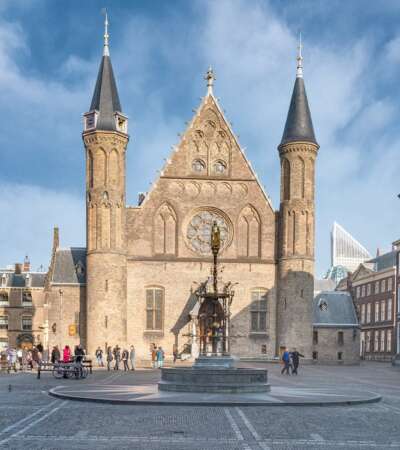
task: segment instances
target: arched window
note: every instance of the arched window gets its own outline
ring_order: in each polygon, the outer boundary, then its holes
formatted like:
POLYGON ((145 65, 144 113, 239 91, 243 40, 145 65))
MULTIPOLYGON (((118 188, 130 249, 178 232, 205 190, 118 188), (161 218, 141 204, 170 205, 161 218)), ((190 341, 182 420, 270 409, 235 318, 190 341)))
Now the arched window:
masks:
POLYGON ((118 181, 119 169, 119 161, 118 154, 116 150, 112 150, 109 157, 109 183, 113 185, 118 185, 119 179, 118 181))
POLYGON ((251 314, 250 323, 250 331, 253 333, 265 333, 267 330, 267 290, 262 288, 252 290, 251 295, 250 316, 251 314))
POLYGON ((303 159, 301 158, 299 158, 300 162, 300 196, 301 198, 305 198, 305 163, 303 159))
POLYGON ((151 331, 163 331, 164 311, 164 289, 157 287, 151 287, 146 289, 146 330, 151 331))
POLYGON ((282 163, 282 167, 283 187, 283 200, 290 200, 290 190, 291 186, 290 179, 291 174, 290 173, 290 165, 289 161, 285 158, 284 158, 282 163))
POLYGON ((199 160, 201 159, 197 159, 193 161, 192 166, 192 170, 195 172, 200 173, 205 171, 206 166, 204 162, 205 161, 199 160))
POLYGON ((221 160, 217 160, 219 161, 214 162, 213 167, 214 172, 218 175, 221 175, 225 173, 227 168, 227 166, 225 162, 221 160))
POLYGON ((238 241, 237 243, 239 256, 252 257, 260 257, 260 221, 258 213, 252 206, 248 205, 241 211, 237 226, 237 235, 238 241))

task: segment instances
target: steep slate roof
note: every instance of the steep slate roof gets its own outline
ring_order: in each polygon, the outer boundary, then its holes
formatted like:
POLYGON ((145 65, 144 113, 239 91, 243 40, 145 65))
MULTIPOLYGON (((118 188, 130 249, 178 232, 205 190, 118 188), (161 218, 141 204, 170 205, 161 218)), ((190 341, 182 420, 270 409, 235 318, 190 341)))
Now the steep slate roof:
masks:
POLYGON ((66 249, 57 249, 55 256, 54 270, 51 282, 53 283, 82 284, 86 283, 86 248, 79 248, 74 247, 66 249))
POLYGON ((313 301, 313 326, 330 326, 351 327, 358 326, 358 322, 356 313, 352 299, 350 294, 346 292, 322 292, 316 296, 313 301), (324 307, 323 303, 326 303, 326 308, 324 307))
POLYGON ((389 252, 382 255, 376 257, 366 262, 374 264, 374 268, 376 271, 380 271, 388 268, 396 266, 396 255, 397 251, 394 250, 389 252))
POLYGON ((317 144, 315 136, 309 107, 305 88, 304 79, 301 77, 297 77, 295 83, 292 95, 288 114, 281 142, 281 145, 291 142, 300 141, 305 141, 317 144))
POLYGON ((8 270, 0 272, 0 280, 3 276, 3 274, 6 274, 7 278, 6 288, 27 288, 31 287, 38 288, 44 287, 44 281, 47 273, 38 273, 24 272, 21 274, 16 274, 8 270), (28 273, 29 277, 27 278, 28 273))
POLYGON ((112 66, 110 57, 105 54, 102 58, 95 88, 90 108, 90 111, 97 110, 99 114, 96 127, 97 130, 114 131, 116 130, 115 112, 122 112, 122 111, 112 66))

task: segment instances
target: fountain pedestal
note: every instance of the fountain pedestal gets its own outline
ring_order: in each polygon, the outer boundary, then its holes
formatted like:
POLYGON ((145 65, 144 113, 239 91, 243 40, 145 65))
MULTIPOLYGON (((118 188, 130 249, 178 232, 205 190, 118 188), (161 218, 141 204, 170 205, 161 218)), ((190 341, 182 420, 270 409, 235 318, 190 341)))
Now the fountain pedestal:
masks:
POLYGON ((218 225, 215 221, 211 231, 211 240, 210 247, 214 258, 212 284, 207 281, 201 284, 195 293, 198 299, 199 309, 198 319, 199 325, 199 348, 200 354, 191 368, 162 368, 161 373, 161 380, 158 384, 158 389, 162 391, 208 393, 264 393, 270 391, 267 370, 252 368, 236 368, 234 359, 230 354, 230 308, 234 295, 232 283, 228 283, 220 291, 218 284, 217 258, 220 247, 220 231, 218 225))
POLYGON ((267 370, 254 368, 236 368, 234 365, 234 359, 229 356, 200 356, 192 367, 186 368, 182 367, 178 368, 163 368, 161 371, 161 380, 158 384, 158 390, 163 391, 209 393, 263 393, 271 391, 268 382, 268 375, 267 370))

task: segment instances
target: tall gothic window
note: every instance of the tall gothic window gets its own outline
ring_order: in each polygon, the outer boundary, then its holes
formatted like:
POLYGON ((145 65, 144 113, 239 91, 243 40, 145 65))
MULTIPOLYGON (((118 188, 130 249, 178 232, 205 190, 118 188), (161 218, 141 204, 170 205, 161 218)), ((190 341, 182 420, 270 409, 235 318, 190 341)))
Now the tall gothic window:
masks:
POLYGON ((289 161, 285 158, 282 163, 283 184, 283 200, 290 200, 290 165, 289 161))
POLYGON ((161 288, 147 288, 146 291, 146 330, 152 330, 161 331, 163 328, 163 321, 164 299, 164 290, 161 288))
POLYGON ((93 162, 93 156, 91 151, 88 151, 88 161, 89 169, 88 167, 89 177, 89 187, 92 188, 93 188, 94 171, 93 162))
POLYGON ((250 328, 251 332, 267 332, 267 291, 264 289, 254 289, 251 294, 251 305, 250 309, 251 319, 251 323, 250 328))

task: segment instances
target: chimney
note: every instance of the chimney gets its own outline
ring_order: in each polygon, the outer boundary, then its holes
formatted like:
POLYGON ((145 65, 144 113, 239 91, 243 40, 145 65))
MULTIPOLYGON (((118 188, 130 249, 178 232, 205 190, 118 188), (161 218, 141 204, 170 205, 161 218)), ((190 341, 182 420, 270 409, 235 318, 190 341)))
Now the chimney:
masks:
POLYGON ((15 263, 15 268, 14 273, 18 275, 22 273, 22 264, 18 263, 15 263))
POLYGON ((26 255, 24 260, 23 267, 23 272, 30 272, 30 261, 28 255, 26 255))

